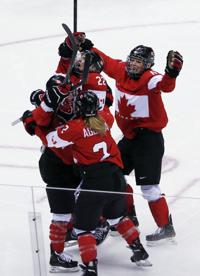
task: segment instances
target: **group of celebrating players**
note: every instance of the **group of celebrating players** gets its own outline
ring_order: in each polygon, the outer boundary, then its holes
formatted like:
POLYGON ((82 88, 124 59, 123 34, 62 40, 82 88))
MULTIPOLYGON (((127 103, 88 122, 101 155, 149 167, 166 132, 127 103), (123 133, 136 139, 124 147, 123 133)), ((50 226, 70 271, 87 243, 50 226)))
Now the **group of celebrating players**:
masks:
POLYGON ((29 134, 38 136, 41 140, 43 145, 39 165, 41 177, 46 184, 46 191, 52 217, 49 229, 50 247, 50 272, 78 271, 78 262, 73 260, 67 253, 65 242, 72 239, 77 240, 79 250, 82 263, 83 276, 98 275, 97 267, 98 263, 97 252, 97 247, 105 238, 109 231, 120 234, 125 240, 132 252, 131 261, 140 266, 150 266, 149 257, 140 240, 139 224, 135 210, 132 186, 127 183, 124 176, 130 174, 134 169, 136 185, 141 186, 142 195, 147 201, 153 217, 158 227, 155 233, 146 236, 147 242, 157 242, 164 239, 172 238, 176 235, 165 197, 161 194, 160 185, 162 159, 164 152, 164 139, 161 130, 167 125, 168 119, 161 96, 162 92, 167 93, 174 91, 177 77, 182 68, 183 59, 180 53, 172 50, 168 53, 165 71, 163 75, 153 70, 154 60, 154 50, 150 47, 139 45, 133 49, 125 62, 110 57, 95 47, 91 40, 87 39, 84 32, 73 32, 74 40, 79 50, 74 61, 72 58, 74 50, 69 37, 59 46, 58 51, 60 58, 55 74, 47 81, 45 91, 38 89, 31 93, 30 100, 35 107, 32 111, 27 110, 23 114, 22 119, 24 127, 29 134), (114 120, 110 107, 113 103, 113 93, 106 80, 102 75, 102 71, 116 81, 115 104, 115 120, 123 135, 122 139, 117 144, 110 133, 114 120), (87 79, 83 82, 83 76, 88 69, 87 79))

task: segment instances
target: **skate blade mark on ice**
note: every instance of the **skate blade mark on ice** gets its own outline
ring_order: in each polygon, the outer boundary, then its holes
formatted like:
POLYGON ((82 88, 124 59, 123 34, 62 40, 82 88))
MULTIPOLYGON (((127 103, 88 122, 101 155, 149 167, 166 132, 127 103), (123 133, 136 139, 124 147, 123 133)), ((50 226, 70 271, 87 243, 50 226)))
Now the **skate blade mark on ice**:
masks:
POLYGON ((53 266, 51 266, 49 272, 52 273, 65 273, 76 272, 80 270, 79 267, 69 268, 65 268, 53 266))
POLYGON ((139 267, 150 267, 154 265, 148 260, 139 260, 141 261, 136 261, 135 264, 139 267))
POLYGON ((168 237, 170 238, 160 239, 162 240, 151 241, 147 241, 146 244, 147 246, 152 247, 160 246, 169 244, 170 245, 176 245, 178 244, 175 238, 176 237, 168 237))
POLYGON ((72 240, 70 241, 66 241, 65 243, 65 247, 69 248, 70 247, 77 246, 78 244, 77 240, 72 240))

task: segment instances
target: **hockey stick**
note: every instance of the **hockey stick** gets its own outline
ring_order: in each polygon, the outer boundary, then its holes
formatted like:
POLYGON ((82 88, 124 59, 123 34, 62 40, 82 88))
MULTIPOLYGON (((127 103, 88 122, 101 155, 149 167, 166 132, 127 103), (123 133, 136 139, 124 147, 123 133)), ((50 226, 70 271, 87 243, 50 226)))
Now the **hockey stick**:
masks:
MULTIPOLYGON (((70 77, 72 70, 76 57, 78 50, 78 49, 75 38, 72 33, 70 29, 67 25, 63 23, 62 26, 63 28, 66 32, 69 38, 72 45, 73 52, 72 55, 70 64, 67 71, 65 79, 63 83, 64 84, 68 84, 70 81, 70 77)), ((22 121, 23 117, 21 117, 15 120, 16 121, 11 122, 11 126, 15 126, 16 125, 22 121)))
MULTIPOLYGON (((70 83, 70 78, 72 70, 76 57, 78 51, 78 47, 77 46, 76 41, 70 29, 67 25, 63 23, 62 26, 68 35, 69 38, 73 48, 73 52, 70 64, 66 74, 65 80, 64 80, 63 84, 67 84, 70 83)), ((84 85, 87 80, 88 75, 89 71, 90 63, 90 54, 88 53, 86 53, 85 60, 84 68, 81 79, 76 85, 72 86, 72 91, 75 91, 79 86, 84 85)), ((21 117, 17 119, 11 123, 11 126, 15 126, 17 124, 22 121, 23 117, 21 115, 21 117)), ((56 111, 55 114, 57 113, 56 111)))
MULTIPOLYGON (((85 57, 85 60, 84 67, 80 81, 75 85, 72 86, 72 89, 70 93, 72 93, 74 99, 73 104, 73 108, 75 111, 75 103, 78 91, 77 90, 78 87, 82 86, 86 83, 89 71, 90 63, 90 55, 88 52, 85 57)), ((74 114, 70 120, 74 119, 76 116, 75 112, 74 114)))
POLYGON ((72 86, 72 90, 74 90, 80 86, 85 84, 86 83, 89 71, 90 63, 91 58, 89 53, 86 53, 85 58, 84 68, 82 74, 81 79, 77 84, 72 86))
POLYGON ((15 120, 16 121, 11 122, 11 126, 15 126, 17 124, 22 121, 22 117, 19 118, 15 120))
POLYGON ((65 79, 63 83, 64 84, 68 84, 70 82, 70 78, 73 66, 74 66, 74 64, 78 50, 78 48, 75 37, 73 35, 70 29, 66 24, 62 23, 62 26, 63 28, 66 32, 72 45, 72 55, 70 64, 67 71, 65 79))

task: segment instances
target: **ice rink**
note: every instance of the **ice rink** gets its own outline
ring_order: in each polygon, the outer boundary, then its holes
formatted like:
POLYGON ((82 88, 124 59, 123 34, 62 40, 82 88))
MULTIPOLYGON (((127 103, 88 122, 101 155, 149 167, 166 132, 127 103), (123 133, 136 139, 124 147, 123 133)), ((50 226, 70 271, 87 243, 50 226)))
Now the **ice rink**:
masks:
MULTIPOLYGON (((179 276, 198 276, 200 257, 199 253, 200 243, 199 227, 200 227, 200 95, 199 69, 200 57, 199 53, 200 45, 200 0, 143 0, 139 1, 127 0, 78 0, 78 30, 86 32, 87 37, 93 41, 95 46, 114 58, 125 59, 132 48, 141 44, 153 47, 156 55, 154 70, 164 73, 167 53, 171 49, 179 51, 184 56, 184 66, 177 80, 177 86, 173 93, 163 95, 163 99, 169 118, 169 123, 163 131, 165 139, 165 154, 163 165, 161 185, 162 191, 166 196, 173 218, 175 229, 177 233, 176 244, 167 243, 154 247, 146 247, 153 265, 151 268, 139 268, 130 262, 131 251, 126 248, 126 244, 118 237, 110 237, 98 248, 99 270, 99 276, 121 275, 133 276, 166 276, 170 275, 179 276)), ((23 114, 25 110, 33 108, 29 102, 29 96, 32 91, 40 88, 44 89, 46 81, 55 71, 58 61, 57 48, 66 36, 61 24, 65 23, 73 29, 73 0, 36 0, 32 1, 18 0, 0 0, 0 74, 1 78, 0 115, 1 121, 0 154, 0 262, 0 276, 42 276, 51 275, 48 271, 49 251, 48 227, 51 218, 45 192, 45 186, 40 177, 38 167, 41 143, 37 137, 32 137, 25 133, 21 123, 13 127, 11 123, 23 114), (45 263, 41 272, 34 274, 34 266, 31 242, 31 231, 35 228, 29 216, 34 211, 40 215, 42 236, 38 236, 39 246, 45 245, 42 251, 45 263)), ((140 223, 141 239, 145 246, 145 235, 153 232, 156 228, 146 202, 141 196, 140 189, 135 186, 134 174, 128 178, 135 191, 135 202, 140 223)), ((69 250, 76 260, 80 260, 77 246, 69 250)), ((112 132, 117 141, 120 136, 120 130, 114 125, 112 132)), ((110 85, 114 90, 114 81, 106 77, 110 85)), ((82 275, 80 270, 72 275, 82 275)))

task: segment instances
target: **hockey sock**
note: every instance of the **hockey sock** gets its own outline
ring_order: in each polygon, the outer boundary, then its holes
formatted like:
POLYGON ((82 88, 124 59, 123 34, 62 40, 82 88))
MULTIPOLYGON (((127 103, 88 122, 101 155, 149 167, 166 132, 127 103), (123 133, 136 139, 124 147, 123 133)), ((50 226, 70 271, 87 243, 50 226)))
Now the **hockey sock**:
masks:
POLYGON ((94 261, 95 260, 97 256, 96 241, 94 237, 91 233, 85 233, 78 236, 78 242, 80 254, 82 261, 84 264, 88 264, 90 261, 94 261))
POLYGON ((125 192, 128 193, 132 193, 125 196, 126 200, 127 212, 128 215, 132 216, 136 216, 135 208, 134 204, 133 189, 131 185, 127 184, 126 187, 126 188, 125 192))
POLYGON ((52 221, 49 228, 50 228, 49 239, 50 237, 51 245, 51 249, 56 252, 59 253, 63 252, 64 248, 65 239, 68 225, 68 222, 58 221, 52 221))
POLYGON ((129 217, 124 217, 119 223, 116 227, 117 230, 125 240, 126 240, 128 244, 132 244, 135 239, 139 237, 139 233, 131 219, 127 218, 129 217))
POLYGON ((165 198, 163 197, 162 197, 157 200, 152 202, 150 202, 148 203, 153 217, 155 221, 158 226, 158 227, 162 227, 168 224, 169 220, 169 212, 167 203, 165 198))

